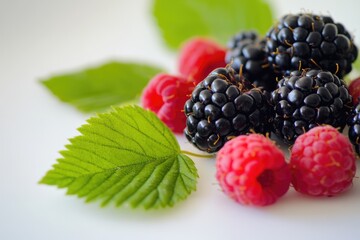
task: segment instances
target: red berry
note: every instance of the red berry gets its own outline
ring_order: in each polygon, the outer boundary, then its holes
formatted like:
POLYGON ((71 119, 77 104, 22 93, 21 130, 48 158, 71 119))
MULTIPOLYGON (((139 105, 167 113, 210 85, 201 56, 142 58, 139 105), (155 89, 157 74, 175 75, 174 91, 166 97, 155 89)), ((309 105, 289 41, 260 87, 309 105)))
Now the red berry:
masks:
POLYGON ((331 196, 336 195, 348 189, 351 185, 356 172, 355 155, 351 144, 348 139, 334 128, 330 126, 320 126, 314 128, 298 137, 293 146, 291 154, 290 166, 292 173, 292 183, 295 189, 302 193, 315 196, 331 196))
POLYGON ((360 77, 356 79, 351 81, 348 88, 349 90, 350 95, 353 97, 353 103, 355 106, 359 103, 360 91, 360 77))
POLYGON ((194 83, 186 81, 183 77, 175 76, 167 74, 158 74, 151 80, 144 90, 142 94, 141 101, 142 105, 145 109, 149 109, 155 113, 174 133, 182 133, 185 127, 186 123, 186 117, 183 112, 183 108, 186 101, 194 88, 194 83))
POLYGON ((226 65, 225 59, 226 49, 217 44, 217 43, 205 38, 194 38, 185 43, 181 50, 179 58, 179 72, 188 79, 193 82, 198 83, 208 76, 209 73, 214 69, 220 67, 225 67, 226 65))
POLYGON ((251 134, 247 136, 244 135, 237 137, 226 143, 222 149, 218 152, 216 164, 217 171, 216 176, 223 191, 234 200, 245 205, 253 205, 260 206, 269 205, 273 203, 288 191, 291 179, 290 170, 282 152, 276 145, 267 138, 259 134, 251 134))

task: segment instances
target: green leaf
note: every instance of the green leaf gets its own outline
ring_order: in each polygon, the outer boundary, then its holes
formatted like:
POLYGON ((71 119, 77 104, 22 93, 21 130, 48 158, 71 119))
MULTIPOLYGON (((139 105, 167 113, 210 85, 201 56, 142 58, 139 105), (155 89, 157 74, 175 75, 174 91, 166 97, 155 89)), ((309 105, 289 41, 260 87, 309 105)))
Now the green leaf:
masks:
POLYGON ((353 65, 353 69, 358 70, 356 71, 360 71, 360 57, 358 58, 357 58, 353 65))
POLYGON ((55 95, 61 100, 74 106, 84 112, 103 111, 109 109, 110 105, 115 105, 130 101, 139 96, 142 90, 153 76, 163 70, 156 67, 142 64, 118 62, 111 62, 98 66, 87 69, 62 75, 54 76, 41 82, 55 95))
POLYGON ((162 33, 165 42, 172 48, 178 48, 183 41, 191 37, 199 35, 212 37, 224 44, 236 33, 243 30, 257 30, 260 34, 264 34, 271 26, 273 22, 270 5, 261 0, 242 1, 236 0, 181 0, 177 1, 159 0, 154 0, 153 10, 153 14, 162 33))
POLYGON ((70 140, 70 144, 66 146, 67 150, 61 152, 62 156, 53 167, 43 178, 40 183, 66 188, 68 194, 74 194, 86 198, 87 202, 100 199, 103 206, 111 202, 118 206, 126 203, 133 207, 142 207, 146 209, 171 206, 180 200, 185 199, 192 191, 196 189, 197 171, 192 160, 180 152, 180 147, 173 133, 151 112, 136 106, 126 106, 124 107, 116 107, 113 111, 90 118, 87 123, 79 128, 81 135, 70 140))

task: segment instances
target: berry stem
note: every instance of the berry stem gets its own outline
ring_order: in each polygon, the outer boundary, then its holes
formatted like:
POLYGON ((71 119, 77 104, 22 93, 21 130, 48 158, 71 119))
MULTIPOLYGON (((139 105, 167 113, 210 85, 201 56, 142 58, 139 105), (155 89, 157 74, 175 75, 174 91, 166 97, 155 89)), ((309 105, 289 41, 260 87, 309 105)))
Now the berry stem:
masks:
POLYGON ((196 157, 205 158, 213 158, 216 156, 213 154, 199 154, 183 150, 181 150, 181 153, 192 156, 196 157))

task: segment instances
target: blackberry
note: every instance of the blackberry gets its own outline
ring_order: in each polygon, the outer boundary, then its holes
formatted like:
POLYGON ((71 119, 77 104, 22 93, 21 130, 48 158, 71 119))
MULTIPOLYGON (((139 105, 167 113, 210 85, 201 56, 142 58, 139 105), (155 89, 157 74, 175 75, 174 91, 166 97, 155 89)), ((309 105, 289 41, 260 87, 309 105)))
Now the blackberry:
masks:
POLYGON ((356 105, 356 106, 351 113, 349 120, 349 128, 348 135, 350 140, 355 147, 357 154, 360 154, 360 103, 356 105))
POLYGON ((268 91, 271 91, 275 89, 277 84, 276 77, 277 77, 272 69, 268 61, 268 56, 266 50, 265 52, 266 39, 260 39, 257 33, 253 31, 246 32, 241 32, 236 35, 230 40, 228 44, 228 48, 225 59, 226 63, 231 65, 234 70, 242 75, 247 79, 253 83, 257 87, 261 87, 268 91))
POLYGON ((351 36, 341 23, 335 23, 331 17, 325 16, 320 16, 309 14, 302 14, 294 15, 290 14, 284 16, 277 25, 270 30, 267 35, 268 38, 266 48, 269 54, 269 61, 272 65, 275 71, 283 74, 287 70, 299 70, 309 68, 326 70, 332 72, 341 78, 352 70, 352 64, 357 57, 358 50, 353 41, 351 36))
POLYGON ((293 143, 298 136, 319 125, 326 124, 330 125, 342 131, 345 125, 352 107, 352 99, 344 82, 335 75, 328 71, 316 70, 303 70, 302 72, 298 71, 294 71, 288 76, 280 80, 278 84, 278 88, 272 92, 271 101, 275 111, 274 124, 273 128, 276 134, 289 144, 293 143))
POLYGON ((241 134, 245 134, 252 131, 265 134, 270 132, 269 128, 272 110, 267 100, 260 89, 254 87, 248 82, 242 78, 231 68, 219 68, 210 73, 206 78, 195 87, 190 99, 186 101, 184 108, 187 117, 186 126, 184 133, 188 140, 201 150, 209 152, 216 152, 230 139, 241 134))

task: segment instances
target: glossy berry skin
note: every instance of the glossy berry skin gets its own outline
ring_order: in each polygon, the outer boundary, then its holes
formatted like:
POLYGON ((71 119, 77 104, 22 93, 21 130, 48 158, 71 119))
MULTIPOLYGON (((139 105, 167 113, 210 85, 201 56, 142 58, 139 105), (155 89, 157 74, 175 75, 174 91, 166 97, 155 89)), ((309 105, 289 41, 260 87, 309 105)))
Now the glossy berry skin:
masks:
POLYGON ((280 80, 278 84, 278 89, 272 92, 271 101, 275 111, 274 128, 275 133, 287 143, 292 144, 298 136, 319 125, 327 124, 332 126, 341 130, 345 127, 347 119, 352 108, 352 98, 348 91, 344 82, 335 75, 327 71, 317 70, 305 70, 303 71, 294 71, 288 76, 280 80))
POLYGON ((360 92, 360 78, 358 78, 351 81, 348 87, 350 95, 353 97, 353 103, 355 107, 359 102, 360 92))
POLYGON ((292 149, 291 154, 290 165, 292 173, 292 184, 296 191, 309 195, 316 196, 332 196, 337 195, 350 188, 356 172, 355 155, 351 144, 348 139, 334 128, 330 126, 321 126, 312 129, 308 132, 300 136, 296 141, 292 149))
POLYGON ((282 196, 288 191, 291 179, 290 170, 282 152, 274 143, 262 135, 256 134, 250 134, 237 137, 226 143, 224 147, 218 152, 216 159, 216 177, 224 193, 237 202, 244 205, 263 206, 273 204, 276 200, 282 196))
POLYGON ((216 69, 200 83, 196 87, 192 93, 191 98, 186 101, 184 108, 186 119, 186 124, 185 135, 190 142, 200 150, 210 152, 216 152, 229 140, 233 137, 253 131, 265 134, 270 132, 270 124, 272 115, 272 111, 265 97, 260 89, 255 88, 249 83, 234 73, 233 68, 220 68, 216 69))
POLYGON ((268 38, 266 48, 269 54, 269 61, 276 72, 284 73, 287 70, 299 70, 309 68, 326 70, 332 72, 341 78, 352 70, 352 64, 356 59, 358 54, 358 50, 353 41, 351 36, 341 23, 335 23, 331 17, 308 14, 298 14, 296 15, 290 14, 284 16, 267 34, 268 38))
POLYGON ((213 70, 220 67, 225 67, 225 57, 226 49, 210 39, 198 37, 191 39, 184 44, 181 49, 178 64, 179 73, 183 76, 188 80, 197 84, 201 81, 213 70))
POLYGON ((353 110, 350 115, 349 122, 349 126, 348 135, 349 139, 354 146, 357 154, 360 154, 360 104, 357 104, 355 108, 353 110))
POLYGON ((144 90, 141 97, 141 103, 144 108, 152 111, 175 133, 182 133, 185 127, 186 117, 184 116, 183 109, 184 104, 188 97, 191 93, 194 88, 194 83, 186 81, 186 79, 182 77, 165 74, 158 74, 151 80, 144 90))
POLYGON ((273 91, 276 87, 277 82, 276 80, 278 76, 275 74, 268 61, 268 55, 265 50, 266 40, 264 39, 260 39, 257 33, 253 31, 245 31, 237 34, 230 40, 228 44, 228 48, 225 59, 227 64, 229 64, 233 67, 235 71, 254 84, 254 86, 263 88, 268 91, 273 91))

